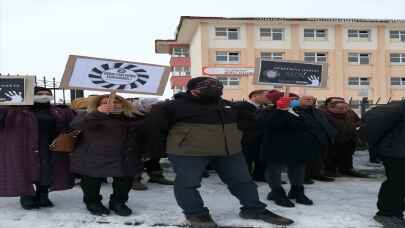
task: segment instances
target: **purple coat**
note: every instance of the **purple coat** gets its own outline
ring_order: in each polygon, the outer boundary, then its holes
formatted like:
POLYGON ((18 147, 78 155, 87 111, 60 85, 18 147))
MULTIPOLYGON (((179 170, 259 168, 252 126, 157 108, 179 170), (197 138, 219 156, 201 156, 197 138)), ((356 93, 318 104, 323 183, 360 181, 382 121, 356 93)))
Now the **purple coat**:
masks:
MULTIPOLYGON (((35 193, 33 186, 33 182, 38 181, 40 168, 38 148, 38 122, 34 114, 29 108, 25 107, 4 108, 0 106, 0 197, 12 197, 26 195, 34 195, 35 193)), ((52 157, 53 161, 53 172, 54 180, 50 190, 65 190, 73 187, 72 177, 69 171, 70 167, 70 155, 55 153, 52 157)), ((74 111, 68 108, 62 108, 54 106, 51 109, 51 113, 56 120, 58 134, 68 129, 69 125, 75 114, 74 111)))

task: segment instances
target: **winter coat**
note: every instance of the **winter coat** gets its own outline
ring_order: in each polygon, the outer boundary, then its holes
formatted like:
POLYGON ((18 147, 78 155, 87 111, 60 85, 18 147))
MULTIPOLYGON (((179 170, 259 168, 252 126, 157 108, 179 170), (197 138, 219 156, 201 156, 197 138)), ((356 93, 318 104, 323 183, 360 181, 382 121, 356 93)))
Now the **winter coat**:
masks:
POLYGON ((393 102, 385 105, 379 106, 367 112, 363 120, 363 122, 359 130, 359 134, 362 140, 366 141, 370 145, 379 157, 392 159, 405 159, 405 101, 393 102))
MULTIPOLYGON (((39 139, 39 128, 37 119, 30 107, 14 107, 6 108, 0 107, 0 192, 0 196, 12 197, 26 195, 34 195, 35 193, 33 186, 33 182, 38 182, 40 178, 39 139)), ((52 183, 51 190, 65 190, 73 187, 73 180, 70 171, 70 159, 69 155, 61 153, 54 153, 51 160, 52 174, 52 183)), ((75 113, 71 108, 63 107, 51 106, 50 112, 56 122, 56 135, 68 130, 70 122, 73 118, 75 113)))
POLYGON ((251 144, 260 143, 261 136, 261 132, 258 125, 257 119, 260 112, 260 109, 254 105, 246 101, 241 102, 235 103, 235 108, 237 108, 239 112, 239 116, 238 127, 243 132, 242 141, 242 146, 251 144))
POLYGON ((163 148, 158 144, 166 141, 166 150, 168 154, 184 155, 191 156, 225 156, 241 152, 241 131, 237 128, 238 118, 238 112, 231 102, 221 99, 217 102, 203 102, 191 95, 190 95, 171 101, 165 103, 156 111, 151 111, 150 118, 152 124, 150 137, 155 139, 155 148, 163 148))
POLYGON ((72 154, 71 172, 92 177, 111 177, 134 176, 138 175, 142 171, 141 152, 136 142, 136 134, 135 119, 127 117, 123 115, 110 115, 96 111, 76 117, 73 121, 71 125, 73 129, 77 129, 82 130, 77 142, 76 147, 72 154))
POLYGON ((306 108, 298 107, 293 110, 301 116, 308 127, 310 132, 315 136, 320 144, 324 147, 334 143, 336 135, 337 135, 337 131, 331 124, 324 113, 316 108, 310 107, 306 108))
POLYGON ((317 139, 309 130, 309 126, 307 126, 302 116, 298 116, 293 114, 288 111, 284 111, 276 109, 273 109, 262 112, 259 116, 259 123, 263 133, 263 138, 261 148, 262 157, 266 163, 286 164, 295 163, 304 163, 308 161, 320 159, 321 146, 317 139))
POLYGON ((337 133, 335 143, 344 144, 352 144, 356 145, 358 141, 358 137, 357 135, 355 121, 354 123, 350 114, 346 114, 342 116, 334 114, 328 112, 326 115, 330 123, 334 126, 337 131, 337 133))

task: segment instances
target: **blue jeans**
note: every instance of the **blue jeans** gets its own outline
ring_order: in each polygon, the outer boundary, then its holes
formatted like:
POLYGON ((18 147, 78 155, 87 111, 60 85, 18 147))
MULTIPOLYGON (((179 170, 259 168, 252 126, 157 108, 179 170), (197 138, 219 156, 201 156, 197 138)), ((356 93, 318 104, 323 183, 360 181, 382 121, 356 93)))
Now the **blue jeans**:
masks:
POLYGON ((174 186, 174 192, 177 203, 182 208, 184 215, 197 215, 208 214, 209 210, 205 206, 200 194, 197 189, 201 187, 201 182, 203 173, 207 165, 211 164, 218 174, 220 178, 228 187, 232 195, 239 199, 242 206, 241 210, 250 209, 263 209, 267 206, 264 203, 260 202, 256 184, 253 182, 248 170, 244 157, 242 153, 239 153, 234 155, 222 157, 212 156, 191 156, 175 155, 169 154, 168 157, 172 164, 176 175, 174 186))

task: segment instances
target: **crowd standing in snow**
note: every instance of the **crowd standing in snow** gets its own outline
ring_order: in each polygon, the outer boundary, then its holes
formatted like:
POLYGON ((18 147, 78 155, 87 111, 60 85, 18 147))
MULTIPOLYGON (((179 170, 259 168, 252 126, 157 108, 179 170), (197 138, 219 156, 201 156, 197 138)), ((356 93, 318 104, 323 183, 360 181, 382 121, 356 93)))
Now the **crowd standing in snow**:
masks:
POLYGON ((349 107, 343 98, 336 97, 328 98, 324 106, 317 108, 315 96, 288 94, 275 90, 259 90, 251 92, 248 100, 234 103, 221 98, 223 87, 218 80, 207 77, 197 77, 188 82, 186 93, 176 94, 173 100, 161 102, 152 98, 144 98, 132 103, 119 96, 113 98, 109 95, 89 97, 83 108, 51 105, 52 93, 48 88, 35 87, 34 105, 29 107, 0 107, 0 197, 20 197, 21 206, 28 210, 54 206, 48 196, 49 191, 68 190, 74 186, 74 178, 79 176, 85 206, 93 215, 107 215, 112 211, 121 216, 129 216, 133 212, 126 204, 130 190, 146 190, 147 186, 142 181, 142 173, 146 170, 150 182, 173 186, 176 200, 192 227, 211 228, 218 227, 198 191, 208 166, 213 168, 232 194, 241 203, 240 218, 259 220, 276 225, 291 225, 293 220, 276 214, 265 208, 266 204, 260 201, 255 181, 268 182, 269 188, 267 199, 282 207, 293 207, 297 204, 316 205, 304 191, 304 184, 314 184, 313 180, 331 182, 342 176, 365 178, 369 177, 353 168, 353 154, 360 139, 368 144, 373 153, 381 159, 386 169, 387 179, 382 185, 378 198, 378 214, 373 218, 384 224, 391 224, 395 227, 405 227, 403 218, 405 191, 405 183, 403 176, 405 172, 405 102, 393 102, 370 110, 362 121, 349 107), (73 153, 54 152, 49 147, 58 135, 73 130, 78 133, 73 153), (101 203, 100 186, 107 176, 113 178, 113 188, 108 208, 101 203), (159 162, 162 157, 168 157, 176 176, 174 181, 166 179, 159 162), (288 193, 284 190, 281 174, 285 169, 288 174, 290 186, 288 193))

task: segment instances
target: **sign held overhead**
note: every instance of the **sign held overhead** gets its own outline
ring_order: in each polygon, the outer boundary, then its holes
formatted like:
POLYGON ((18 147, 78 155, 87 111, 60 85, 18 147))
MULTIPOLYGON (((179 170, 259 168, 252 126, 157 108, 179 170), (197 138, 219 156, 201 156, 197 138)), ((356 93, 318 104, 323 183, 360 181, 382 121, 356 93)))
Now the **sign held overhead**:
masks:
POLYGON ((170 72, 170 68, 166 66, 143 63, 109 59, 89 57, 84 56, 70 55, 66 66, 61 85, 64 89, 82 89, 104 91, 115 91, 125 93, 132 93, 156 95, 162 95, 167 84, 170 72))
POLYGON ((287 86, 300 87, 311 87, 322 88, 326 87, 327 79, 327 65, 320 63, 312 63, 297 61, 289 61, 269 60, 259 59, 258 64, 256 76, 256 84, 262 84, 287 86))
POLYGON ((33 105, 34 87, 34 76, 0 76, 0 105, 33 105))

